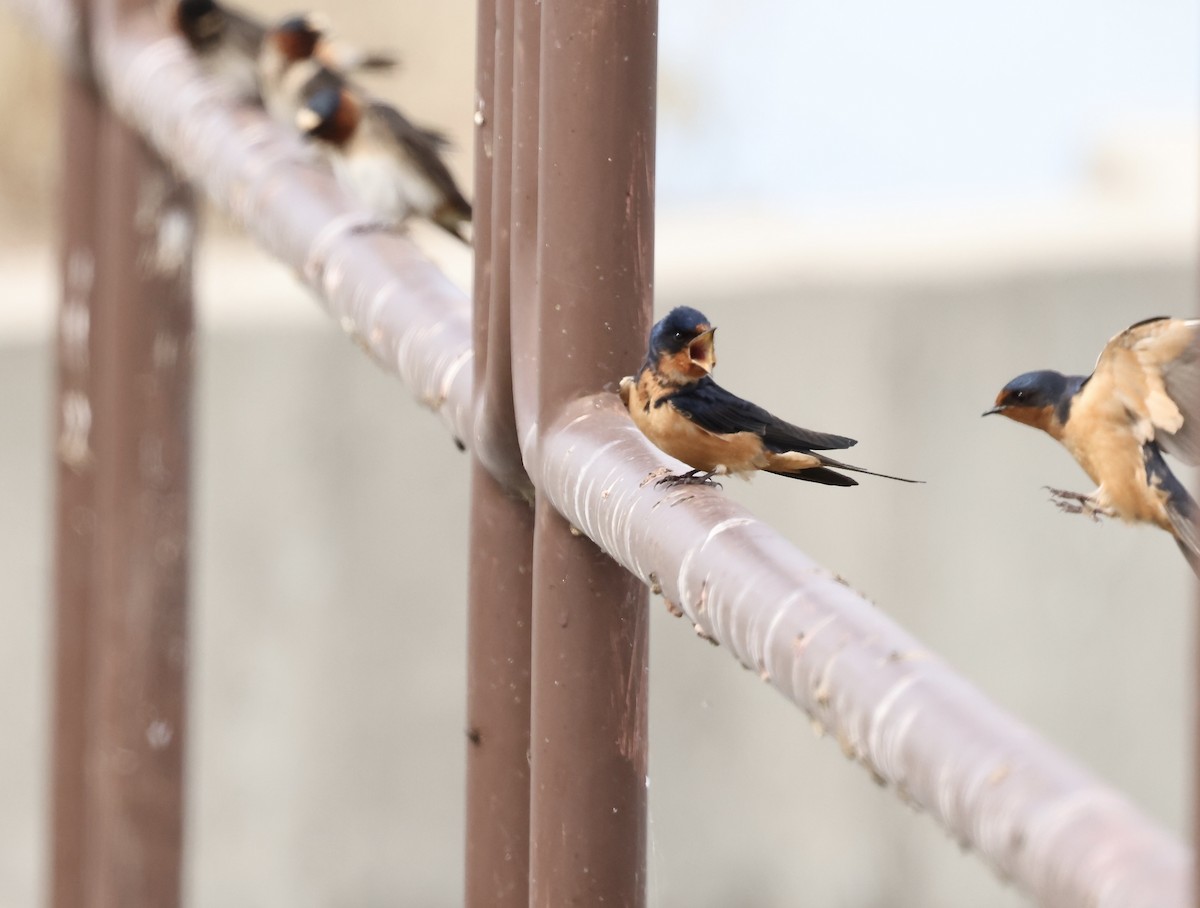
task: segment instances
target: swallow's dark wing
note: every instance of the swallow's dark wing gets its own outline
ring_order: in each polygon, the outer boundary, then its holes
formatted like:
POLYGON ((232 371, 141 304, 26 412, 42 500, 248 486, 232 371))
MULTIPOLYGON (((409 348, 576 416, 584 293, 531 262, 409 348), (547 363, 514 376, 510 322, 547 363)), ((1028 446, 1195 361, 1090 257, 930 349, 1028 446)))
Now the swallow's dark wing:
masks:
POLYGON ((1190 464, 1200 463, 1200 319, 1155 318, 1138 323, 1111 339, 1102 352, 1095 373, 1111 380, 1113 391, 1138 422, 1144 440, 1153 439, 1167 452, 1190 464))
POLYGON ((229 39, 238 49, 252 59, 256 59, 267 29, 262 22, 240 11, 224 6, 227 34, 229 39))
POLYGON ((1183 484, 1171 471, 1154 443, 1150 442, 1142 448, 1147 477, 1152 486, 1161 490, 1165 495, 1165 506, 1177 544, 1196 574, 1200 577, 1200 527, 1196 524, 1200 514, 1200 509, 1183 484))
POLYGON ((416 165, 430 180, 445 198, 448 205, 468 219, 471 217, 471 206, 462 194, 449 170, 441 159, 441 153, 449 144, 445 136, 437 131, 418 127, 390 105, 374 101, 368 108, 368 114, 376 119, 398 143, 416 165))
POLYGON ((777 418, 764 409, 727 391, 706 376, 698 382, 682 389, 666 398, 673 406, 702 428, 717 434, 752 432, 762 437, 766 448, 776 453, 795 451, 817 451, 849 448, 857 443, 855 439, 801 428, 777 418))

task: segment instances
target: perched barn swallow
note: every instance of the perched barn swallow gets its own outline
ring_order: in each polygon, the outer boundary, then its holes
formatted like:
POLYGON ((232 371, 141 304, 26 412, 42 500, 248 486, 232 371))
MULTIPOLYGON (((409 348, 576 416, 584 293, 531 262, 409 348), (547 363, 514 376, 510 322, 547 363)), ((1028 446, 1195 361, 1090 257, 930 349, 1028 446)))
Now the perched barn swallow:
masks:
POLYGON ((837 486, 857 486, 856 480, 833 469, 852 471, 907 482, 915 482, 849 465, 819 452, 848 448, 858 443, 852 438, 804 429, 788 423, 717 385, 710 374, 715 366, 714 328, 703 314, 690 307, 676 307, 652 329, 647 357, 636 376, 627 377, 621 381, 621 396, 638 428, 661 450, 695 468, 690 472, 663 478, 660 483, 709 483, 716 475, 745 474, 760 470, 803 480, 837 486))
POLYGON ((1026 373, 1006 384, 985 416, 995 413, 1040 429, 1064 445, 1099 488, 1087 495, 1051 490, 1060 507, 1070 511, 1115 516, 1129 522, 1149 523, 1171 532, 1195 571, 1200 575, 1200 540, 1197 533, 1197 504, 1163 459, 1163 451, 1192 466, 1200 460, 1200 319, 1175 319, 1159 317, 1140 322, 1113 337, 1105 346, 1090 376, 1066 376, 1050 370, 1026 373))
POLYGON ((205 72, 232 87, 239 97, 245 100, 258 100, 258 90, 256 60, 266 30, 265 26, 248 15, 210 0, 179 0, 174 9, 175 25, 192 49, 205 72))
POLYGON ((294 125, 296 113, 303 107, 306 97, 323 85, 340 85, 344 74, 373 70, 390 69, 397 64, 396 58, 388 54, 362 51, 330 39, 325 18, 313 13, 286 17, 265 33, 257 53, 257 78, 264 106, 273 117, 290 126, 294 125))
MULTIPOLYGON (((174 23, 191 47, 202 67, 209 75, 231 86, 240 98, 253 101, 263 100, 260 90, 260 73, 265 42, 279 29, 268 30, 264 23, 243 12, 211 0, 177 0, 174 9, 174 23)), ((343 72, 389 69, 396 65, 396 59, 387 53, 365 52, 330 40, 317 17, 294 17, 286 21, 298 34, 289 46, 298 54, 311 37, 311 43, 303 53, 305 59, 313 58, 313 66, 324 65, 343 72)), ((283 117, 290 125, 295 111, 293 107, 283 117)))
POLYGON ((324 143, 340 183, 362 204, 385 221, 399 223, 414 215, 423 216, 464 242, 469 243, 461 229, 472 217, 471 205, 462 194, 440 155, 448 143, 441 134, 415 126, 393 107, 366 97, 350 86, 322 84, 307 97, 295 120, 300 131, 324 143))

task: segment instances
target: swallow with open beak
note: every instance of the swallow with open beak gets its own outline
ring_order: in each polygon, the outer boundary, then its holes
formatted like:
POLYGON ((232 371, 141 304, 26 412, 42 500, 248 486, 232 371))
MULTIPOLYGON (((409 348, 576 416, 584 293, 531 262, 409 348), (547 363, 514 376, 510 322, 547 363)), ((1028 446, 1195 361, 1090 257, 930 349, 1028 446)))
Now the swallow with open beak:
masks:
POLYGON ((390 105, 370 99, 347 84, 320 84, 309 94, 294 121, 301 132, 323 144, 341 185, 357 200, 387 224, 400 224, 412 216, 422 216, 469 245, 463 230, 473 216, 471 206, 458 187, 441 156, 448 144, 441 134, 416 126, 390 105))
POLYGON ((1157 318, 1141 321, 1113 337, 1102 350, 1091 376, 1066 376, 1054 371, 1029 372, 1012 380, 1000 392, 993 407, 983 415, 998 414, 1042 430, 1061 443, 1099 487, 1089 495, 1050 489, 1058 505, 1071 512, 1120 517, 1124 521, 1153 524, 1171 533, 1194 570, 1200 575, 1200 540, 1197 533, 1198 506, 1163 458, 1164 452, 1194 466, 1200 459, 1200 319, 1157 318))
POLYGON ((386 53, 366 52, 334 40, 329 35, 328 25, 323 17, 315 13, 287 16, 266 32, 257 51, 257 78, 264 106, 273 117, 289 126, 293 126, 297 112, 303 107, 305 99, 322 85, 341 85, 346 74, 390 69, 397 65, 396 58, 386 53))
POLYGON ((662 451, 692 466, 692 471, 662 478, 660 484, 711 483, 714 476, 762 471, 827 485, 854 486, 858 481, 836 470, 844 470, 908 482, 916 481, 874 472, 833 459, 821 451, 849 448, 857 443, 852 438, 809 430, 792 425, 717 385, 710 375, 716 363, 714 328, 705 316, 691 307, 677 307, 651 330, 647 357, 637 374, 621 380, 620 395, 637 427, 662 451))

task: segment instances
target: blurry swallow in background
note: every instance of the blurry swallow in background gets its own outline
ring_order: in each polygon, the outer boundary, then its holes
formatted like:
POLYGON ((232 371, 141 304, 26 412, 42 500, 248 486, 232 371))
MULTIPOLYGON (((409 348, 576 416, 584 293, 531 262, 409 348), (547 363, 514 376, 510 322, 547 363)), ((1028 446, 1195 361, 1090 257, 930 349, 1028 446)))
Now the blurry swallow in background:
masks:
POLYGON ((621 396, 638 428, 662 451, 694 467, 690 472, 662 478, 659 483, 712 483, 712 476, 762 471, 827 485, 854 486, 857 480, 838 472, 834 468, 915 483, 844 463, 818 452, 855 446, 855 439, 803 429, 786 422, 717 385, 710 374, 715 365, 714 329, 704 315, 690 307, 677 307, 652 328, 647 357, 636 376, 627 377, 621 381, 621 396))
POLYGON ((330 39, 326 21, 317 13, 288 16, 266 32, 257 53, 257 78, 264 106, 272 116, 289 126, 294 126, 296 115, 303 105, 306 97, 323 85, 341 85, 346 74, 372 70, 389 70, 397 65, 396 58, 385 53, 365 52, 330 39))
POLYGON ((391 106, 368 98, 348 85, 321 84, 307 96, 294 121, 302 133, 323 142, 342 187, 384 222, 395 225, 414 215, 424 217, 469 245, 462 227, 471 220, 472 210, 441 157, 448 144, 442 134, 417 127, 391 106))
POLYGON ((1163 451, 1193 466, 1200 460, 1200 319, 1175 319, 1160 317, 1139 322, 1112 338, 1104 348, 1091 376, 1066 376, 1054 371, 1029 372, 1014 379, 1002 389, 988 415, 996 413, 1042 430, 1064 445, 1099 488, 1087 495, 1050 489, 1058 505, 1069 512, 1119 517, 1128 522, 1149 523, 1171 532, 1193 569, 1200 575, 1200 539, 1197 532, 1198 506, 1164 460, 1163 451))
POLYGON ((210 0, 179 0, 174 9, 175 25, 193 50, 202 69, 211 76, 229 85, 242 100, 258 100, 257 56, 266 30, 263 24, 244 14, 210 0))
MULTIPOLYGON (((269 31, 264 23, 238 10, 211 0, 177 0, 174 7, 174 23, 192 49, 205 72, 230 86, 241 99, 260 102, 260 56, 269 31)), ((348 72, 366 70, 388 69, 396 65, 395 58, 385 54, 363 52, 329 40, 322 27, 316 33, 306 55, 332 68, 348 72)), ((290 125, 294 109, 285 116, 290 125)))

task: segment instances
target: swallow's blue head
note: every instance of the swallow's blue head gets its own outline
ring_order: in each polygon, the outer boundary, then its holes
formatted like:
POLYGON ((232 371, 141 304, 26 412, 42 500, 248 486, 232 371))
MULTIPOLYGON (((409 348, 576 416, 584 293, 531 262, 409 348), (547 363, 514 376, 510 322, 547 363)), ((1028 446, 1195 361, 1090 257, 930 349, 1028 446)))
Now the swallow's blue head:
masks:
POLYGON ((717 362, 713 337, 715 330, 704 315, 694 308, 682 306, 672 310, 654 326, 650 334, 649 359, 659 367, 660 371, 674 373, 677 378, 697 379, 711 372, 717 362))
POLYGON ((1067 418, 1071 400, 1083 382, 1079 377, 1069 377, 1052 370, 1041 370, 1022 374, 1008 383, 997 396, 994 406, 982 415, 1001 414, 1016 421, 1042 429, 1055 436, 1067 418))
POLYGON ((325 21, 319 14, 309 13, 287 16, 276 24, 269 34, 267 38, 285 59, 293 62, 308 59, 314 55, 327 29, 325 21))
POLYGON ((361 116, 361 107, 348 90, 336 82, 318 88, 307 96, 295 119, 296 126, 303 135, 314 137, 341 146, 354 132, 361 116))

